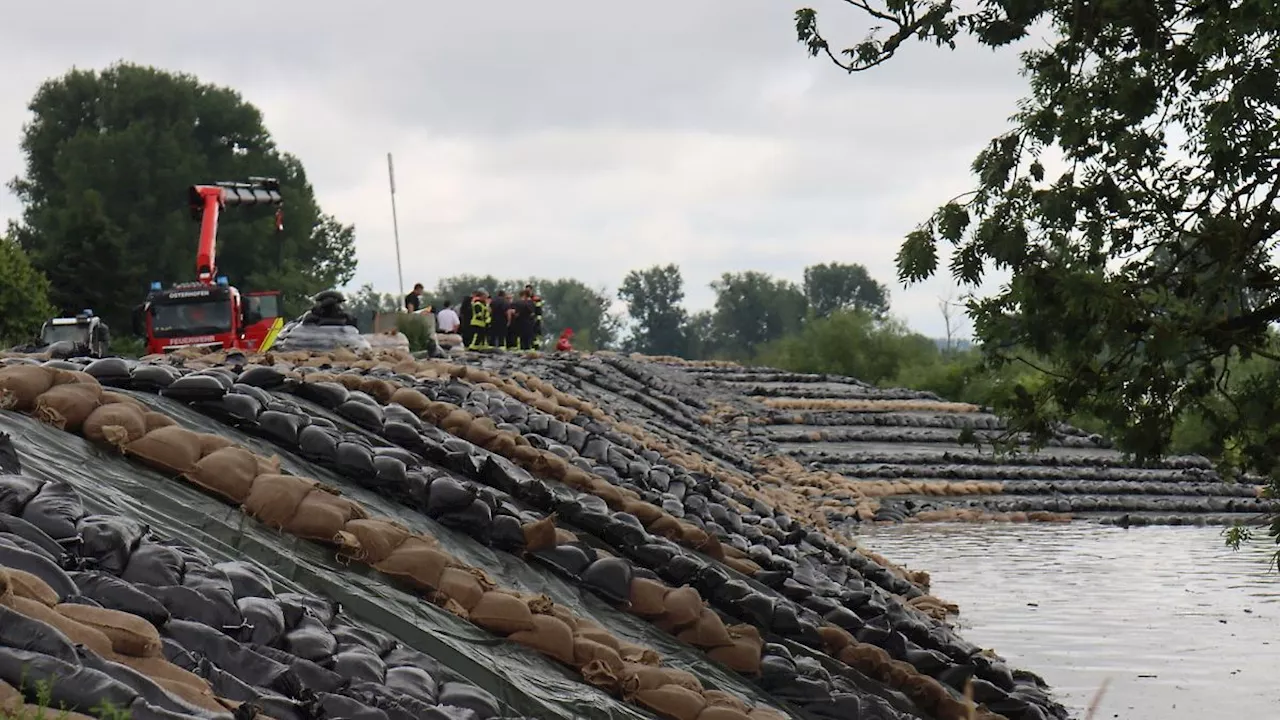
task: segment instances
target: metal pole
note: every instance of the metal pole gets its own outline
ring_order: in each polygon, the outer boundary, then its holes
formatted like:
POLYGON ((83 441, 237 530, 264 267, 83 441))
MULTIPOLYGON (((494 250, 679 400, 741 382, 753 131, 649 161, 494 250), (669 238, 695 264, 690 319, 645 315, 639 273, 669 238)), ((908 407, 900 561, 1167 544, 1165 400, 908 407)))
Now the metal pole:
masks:
POLYGON ((387 157, 393 220, 393 227, 396 251, 398 280, 400 296, 405 297, 398 229, 398 222, 396 209, 395 192, 396 192, 392 154, 388 152, 387 157))

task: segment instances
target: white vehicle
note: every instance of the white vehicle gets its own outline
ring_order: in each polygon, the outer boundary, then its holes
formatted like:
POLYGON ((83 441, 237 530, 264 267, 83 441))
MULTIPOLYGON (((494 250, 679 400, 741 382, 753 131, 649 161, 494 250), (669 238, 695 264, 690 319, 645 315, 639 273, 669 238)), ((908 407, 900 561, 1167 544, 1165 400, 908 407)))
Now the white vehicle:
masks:
POLYGON ((87 310, 74 317, 55 318, 45 322, 42 326, 40 340, 41 344, 58 355, 67 357, 78 356, 103 357, 107 355, 110 342, 109 327, 98 317, 93 315, 91 310, 87 310))

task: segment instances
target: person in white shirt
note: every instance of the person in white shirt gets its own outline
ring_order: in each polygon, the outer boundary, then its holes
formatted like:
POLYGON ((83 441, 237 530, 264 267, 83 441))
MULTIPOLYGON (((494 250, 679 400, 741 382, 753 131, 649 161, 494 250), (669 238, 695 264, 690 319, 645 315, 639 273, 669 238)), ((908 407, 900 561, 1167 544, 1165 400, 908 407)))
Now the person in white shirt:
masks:
POLYGON ((460 319, 458 315, 451 305, 451 301, 445 300, 443 304, 445 306, 437 313, 437 328, 440 333, 456 333, 460 325, 460 319))

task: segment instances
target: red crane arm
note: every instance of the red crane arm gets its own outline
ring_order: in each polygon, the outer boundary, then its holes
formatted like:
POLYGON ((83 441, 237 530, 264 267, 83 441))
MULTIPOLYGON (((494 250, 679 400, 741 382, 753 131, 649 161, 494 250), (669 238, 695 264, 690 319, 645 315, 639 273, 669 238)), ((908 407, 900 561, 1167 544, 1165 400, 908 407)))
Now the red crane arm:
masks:
MULTIPOLYGON (((201 229, 196 261, 197 279, 202 284, 215 284, 217 275, 216 258, 216 240, 221 208, 228 206, 272 204, 280 206, 283 202, 278 181, 264 178, 252 178, 250 183, 218 183, 211 185, 194 185, 189 188, 189 201, 193 214, 201 220, 201 229)), ((282 230, 282 218, 279 210, 276 217, 277 231, 282 230)))

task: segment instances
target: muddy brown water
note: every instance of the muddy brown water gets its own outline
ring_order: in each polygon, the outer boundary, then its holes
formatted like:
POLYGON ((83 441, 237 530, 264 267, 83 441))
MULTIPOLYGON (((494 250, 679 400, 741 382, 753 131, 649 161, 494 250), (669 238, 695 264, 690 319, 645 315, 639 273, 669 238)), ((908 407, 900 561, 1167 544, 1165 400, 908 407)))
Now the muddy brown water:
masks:
POLYGON ((1104 680, 1110 680, 1094 719, 1159 720, 1280 717, 1280 576, 1266 567, 1270 540, 1234 552, 1223 546, 1220 528, 1155 527, 1126 530, 1076 522, 1069 525, 908 525, 867 529, 862 544, 897 562, 931 572, 933 594, 960 605, 960 632, 971 642, 997 651, 1015 666, 1037 672, 1053 687, 1055 695, 1079 719, 1104 680))

